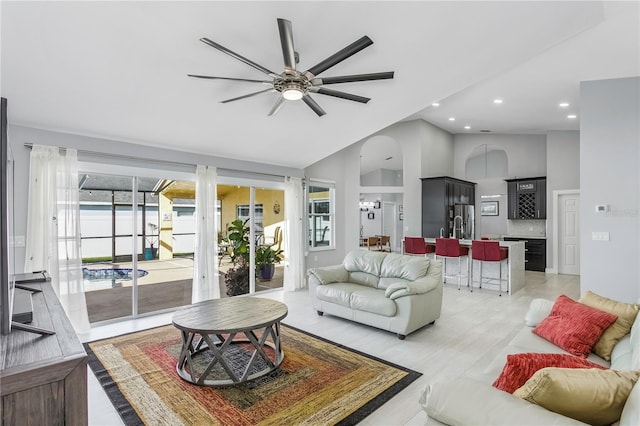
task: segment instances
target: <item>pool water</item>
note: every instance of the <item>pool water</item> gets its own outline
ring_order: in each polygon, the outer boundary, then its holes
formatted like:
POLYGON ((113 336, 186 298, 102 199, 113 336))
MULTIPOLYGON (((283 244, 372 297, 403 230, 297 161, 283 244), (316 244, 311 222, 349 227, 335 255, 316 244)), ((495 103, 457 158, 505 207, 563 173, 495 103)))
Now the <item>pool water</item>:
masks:
MULTIPOLYGON (((111 268, 95 269, 83 268, 83 275, 85 290, 95 290, 122 287, 122 281, 128 281, 133 279, 133 268, 111 268)), ((138 269, 137 274, 139 278, 148 275, 148 271, 142 269, 138 269)))

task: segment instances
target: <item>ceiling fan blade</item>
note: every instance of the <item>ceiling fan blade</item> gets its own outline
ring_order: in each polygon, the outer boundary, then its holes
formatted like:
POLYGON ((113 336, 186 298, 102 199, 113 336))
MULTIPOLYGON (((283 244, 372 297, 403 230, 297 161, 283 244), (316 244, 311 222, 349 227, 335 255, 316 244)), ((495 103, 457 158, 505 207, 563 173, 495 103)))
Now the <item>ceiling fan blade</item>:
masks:
POLYGON ((314 76, 315 76, 321 73, 327 69, 333 66, 355 54, 374 43, 368 36, 363 36, 363 37, 341 50, 332 55, 306 71, 314 76))
POLYGON ((285 102, 285 98, 281 95, 276 101, 269 112, 268 115, 269 116, 275 115, 280 109, 284 103, 285 102))
POLYGON ((292 25, 291 21, 279 18, 277 20, 283 54, 284 61, 285 71, 294 71, 296 62, 295 61, 295 52, 293 40, 292 25))
POLYGON ((316 114, 320 117, 326 114, 326 113, 311 97, 307 94, 305 94, 302 99, 316 114))
POLYGON ((276 75, 274 72, 246 58, 211 40, 207 38, 201 38, 200 41, 211 46, 220 51, 231 56, 260 71, 272 77, 276 75))
POLYGON ((316 78, 312 79, 311 84, 315 86, 330 84, 334 84, 352 82, 368 81, 372 80, 393 79, 394 75, 393 71, 389 72, 385 72, 351 75, 331 77, 316 78))
POLYGON ((221 101, 219 102, 222 103, 228 103, 234 101, 243 99, 258 95, 264 93, 274 91, 276 90, 272 88, 270 88, 259 91, 233 98, 221 101))
POLYGON ((236 81, 251 82, 267 84, 271 85, 274 82, 270 81, 260 80, 250 79, 236 78, 226 77, 210 76, 200 75, 196 75, 188 74, 189 77, 199 78, 206 79, 214 79, 229 80, 236 81))
POLYGON ((370 98, 360 96, 352 94, 334 90, 323 88, 312 88, 308 89, 316 93, 325 95, 344 99, 363 103, 367 104, 370 98))

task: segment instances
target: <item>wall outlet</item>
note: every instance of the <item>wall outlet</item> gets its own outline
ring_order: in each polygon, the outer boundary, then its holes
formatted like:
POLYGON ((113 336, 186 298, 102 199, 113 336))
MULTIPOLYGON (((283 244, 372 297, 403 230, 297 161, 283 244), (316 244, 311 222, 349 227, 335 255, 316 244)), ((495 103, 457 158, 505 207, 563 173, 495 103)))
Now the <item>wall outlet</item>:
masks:
POLYGON ((592 232, 592 240, 595 241, 608 241, 610 240, 610 236, 609 232, 594 232, 596 231, 592 232))

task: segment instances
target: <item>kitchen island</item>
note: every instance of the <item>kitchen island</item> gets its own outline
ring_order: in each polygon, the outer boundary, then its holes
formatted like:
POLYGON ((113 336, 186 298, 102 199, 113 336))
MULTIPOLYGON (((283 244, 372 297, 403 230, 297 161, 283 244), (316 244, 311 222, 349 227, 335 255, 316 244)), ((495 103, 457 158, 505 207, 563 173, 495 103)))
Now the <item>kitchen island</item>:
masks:
MULTIPOLYGON (((502 272, 502 278, 507 277, 506 282, 501 283, 501 291, 508 293, 510 295, 524 287, 525 255, 525 245, 523 241, 499 241, 501 247, 507 248, 508 252, 507 262, 501 262, 502 272)), ((469 248, 468 264, 463 261, 462 267, 472 278, 469 283, 473 288, 478 288, 480 279, 479 274, 479 267, 473 268, 472 263, 478 265, 478 261, 471 262, 471 245, 472 240, 459 240, 461 245, 469 248)), ((498 262, 492 262, 483 264, 483 275, 491 278, 495 278, 496 284, 499 276, 498 262)), ((435 238, 425 238, 425 243, 435 245, 435 238)), ((488 289, 495 288, 497 291, 497 285, 488 285, 488 289)), ((452 268, 455 263, 450 261, 448 267, 452 268)), ((453 279, 449 282, 445 281, 447 283, 454 283, 453 279)), ((445 265, 443 265, 443 270, 445 269, 445 265)))

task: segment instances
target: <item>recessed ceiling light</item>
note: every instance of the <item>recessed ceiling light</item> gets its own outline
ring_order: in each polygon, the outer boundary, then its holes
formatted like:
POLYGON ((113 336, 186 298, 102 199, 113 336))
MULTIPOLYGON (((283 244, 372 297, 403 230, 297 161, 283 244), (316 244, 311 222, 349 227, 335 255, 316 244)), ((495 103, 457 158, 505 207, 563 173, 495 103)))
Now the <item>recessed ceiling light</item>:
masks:
POLYGON ((569 119, 573 119, 577 118, 577 116, 572 114, 570 115, 568 115, 567 118, 569 119))
POLYGON ((455 121, 455 117, 449 117, 448 120, 451 121, 455 121))
POLYGON ((471 126, 467 125, 463 127, 465 128, 463 129, 467 129, 467 130, 471 129, 471 126))
POLYGON ((563 103, 559 103, 559 107, 564 108, 566 108, 570 106, 570 103, 566 102, 561 102, 563 103))
POLYGON ((496 104, 502 104, 503 102, 503 100, 501 99, 494 99, 493 103, 494 102, 496 104))
POLYGON ((434 107, 438 107, 441 105, 437 102, 433 102, 432 105, 434 107))

